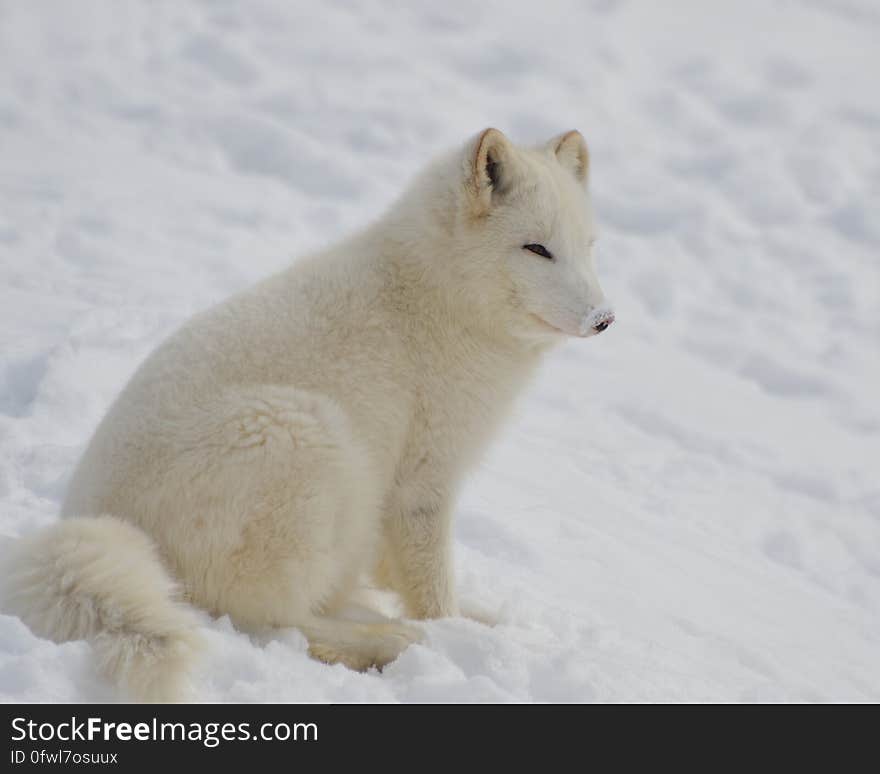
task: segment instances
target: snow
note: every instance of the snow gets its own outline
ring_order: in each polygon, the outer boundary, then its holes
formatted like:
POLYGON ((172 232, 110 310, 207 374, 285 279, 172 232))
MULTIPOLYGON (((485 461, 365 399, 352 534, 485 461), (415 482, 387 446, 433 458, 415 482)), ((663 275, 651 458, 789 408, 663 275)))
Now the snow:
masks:
MULTIPOLYGON (((411 647, 382 673, 359 674, 311 661, 296 630, 249 638, 223 620, 205 622, 210 649, 193 677, 199 697, 207 701, 408 702, 543 701, 880 701, 880 356, 880 93, 873 81, 880 63, 880 10, 872 0, 701 3, 529 2, 120 2, 0 3, 0 531, 8 540, 53 521, 73 465, 109 402, 144 356, 185 317, 366 222, 385 209, 427 158, 492 124, 525 143, 578 127, 590 143, 592 186, 600 226, 599 273, 618 320, 602 336, 568 343, 551 357, 512 422, 470 479, 457 510, 457 564, 463 603, 500 621, 494 628, 464 618, 428 623, 426 644, 411 647)), ((0 698, 4 701, 96 701, 116 698, 96 676, 87 644, 39 641, 14 617, 0 619, 0 698)))

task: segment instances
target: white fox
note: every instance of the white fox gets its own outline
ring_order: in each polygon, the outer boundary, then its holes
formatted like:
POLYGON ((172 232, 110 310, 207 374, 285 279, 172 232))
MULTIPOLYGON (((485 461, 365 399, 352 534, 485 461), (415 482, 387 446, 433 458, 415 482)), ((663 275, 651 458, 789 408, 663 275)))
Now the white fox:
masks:
POLYGON ((428 166, 386 215, 365 230, 192 318, 144 362, 100 423, 73 476, 58 524, 18 542, 5 572, 4 609, 20 616, 36 634, 59 641, 82 638, 92 641, 105 673, 137 700, 166 701, 188 698, 188 667, 199 646, 199 618, 192 605, 246 628, 298 627, 315 658, 360 669, 387 664, 420 635, 415 625, 396 620, 370 624, 346 620, 338 614, 362 573, 372 572, 379 582, 399 593, 409 619, 458 616, 451 551, 455 491, 547 350, 568 335, 587 337, 605 329, 614 319, 597 282, 591 250, 595 231, 587 192, 588 154, 582 135, 572 130, 537 148, 517 148, 499 131, 491 128, 428 166))

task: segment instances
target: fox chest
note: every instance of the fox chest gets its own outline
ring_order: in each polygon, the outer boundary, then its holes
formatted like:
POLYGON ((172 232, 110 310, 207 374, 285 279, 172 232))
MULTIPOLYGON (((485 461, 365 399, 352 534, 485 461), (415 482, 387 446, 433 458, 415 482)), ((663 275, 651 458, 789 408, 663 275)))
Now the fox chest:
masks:
POLYGON ((470 372, 462 373, 452 370, 417 390, 404 453, 398 467, 398 483, 421 483, 432 488, 445 488, 451 486, 475 464, 511 413, 512 405, 525 380, 523 370, 510 368, 499 372, 484 374, 470 372))

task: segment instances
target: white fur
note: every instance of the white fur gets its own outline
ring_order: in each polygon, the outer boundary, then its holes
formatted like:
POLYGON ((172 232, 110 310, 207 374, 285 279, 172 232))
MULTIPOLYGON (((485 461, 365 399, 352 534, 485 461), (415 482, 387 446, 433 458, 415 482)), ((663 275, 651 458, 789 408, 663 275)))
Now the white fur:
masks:
POLYGON ((146 701, 166 701, 186 697, 186 668, 199 643, 195 612, 173 600, 177 589, 165 570, 149 537, 136 527, 109 516, 85 517, 62 521, 41 532, 20 541, 4 566, 4 610, 21 616, 37 635, 57 640, 90 639, 94 644, 102 671, 132 695, 146 701))
POLYGON ((451 517, 457 488, 547 349, 565 334, 589 335, 596 320, 608 320, 590 255, 594 229, 585 186, 589 158, 582 137, 573 131, 535 149, 517 148, 492 128, 429 166, 386 216, 363 232, 193 318, 146 360, 102 420, 72 479, 59 525, 22 542, 7 578, 6 604, 39 634, 59 640, 86 637, 96 642, 107 672, 140 699, 182 698, 188 659, 198 644, 196 614, 173 599, 178 586, 184 600, 215 615, 228 614, 239 627, 294 626, 305 632, 313 656, 361 669, 390 662, 419 632, 401 621, 355 623, 336 616, 363 571, 370 571, 401 595, 409 617, 424 618, 458 615, 451 560, 451 517), (552 262, 522 248, 541 243, 555 256, 552 262))

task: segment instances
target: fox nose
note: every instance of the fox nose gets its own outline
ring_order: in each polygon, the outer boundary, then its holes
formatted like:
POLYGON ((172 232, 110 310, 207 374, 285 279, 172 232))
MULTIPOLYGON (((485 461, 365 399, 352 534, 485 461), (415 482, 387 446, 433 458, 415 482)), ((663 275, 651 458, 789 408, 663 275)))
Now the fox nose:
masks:
POLYGON ((588 314, 581 324, 581 336, 600 333, 609 327, 615 320, 614 312, 606 305, 597 309, 594 309, 592 313, 588 314))
POLYGON ((613 323, 615 319, 613 313, 607 317, 603 319, 592 327, 596 333, 600 333, 609 327, 609 325, 613 323))

